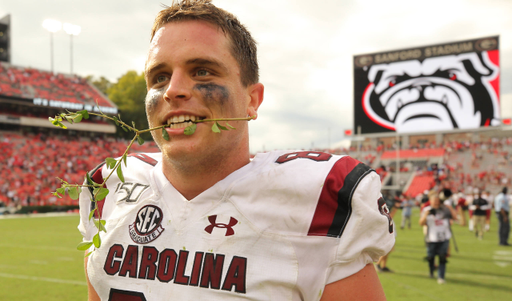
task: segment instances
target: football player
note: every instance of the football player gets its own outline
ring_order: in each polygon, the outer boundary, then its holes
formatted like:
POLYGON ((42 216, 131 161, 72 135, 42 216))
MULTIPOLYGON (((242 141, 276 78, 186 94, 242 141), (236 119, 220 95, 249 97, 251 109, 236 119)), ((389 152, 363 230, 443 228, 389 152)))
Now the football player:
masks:
MULTIPOLYGON (((303 151, 294 152, 278 151, 256 155, 250 160, 247 120, 230 122, 237 130, 212 133, 212 122, 198 123, 193 135, 184 135, 185 128, 198 120, 255 116, 263 98, 263 85, 259 82, 255 41, 245 27, 231 14, 214 6, 209 0, 187 0, 174 3, 160 12, 154 23, 145 72, 148 92, 146 100, 147 116, 151 127, 170 125, 166 130, 170 140, 164 139, 160 130, 151 132, 162 153, 138 154, 128 157, 123 180, 114 174, 105 184, 110 192, 105 199, 92 206, 90 191, 84 190, 81 195, 81 221, 79 228, 86 241, 91 241, 98 231, 89 215, 92 209, 105 221, 106 232, 101 232, 101 247, 89 249, 85 264, 90 300, 385 300, 384 293, 372 263, 394 246, 393 224, 380 192, 380 176, 369 167, 347 156, 336 156, 324 153, 303 151)), ((100 182, 112 171, 103 164, 90 173, 94 181, 100 182)))

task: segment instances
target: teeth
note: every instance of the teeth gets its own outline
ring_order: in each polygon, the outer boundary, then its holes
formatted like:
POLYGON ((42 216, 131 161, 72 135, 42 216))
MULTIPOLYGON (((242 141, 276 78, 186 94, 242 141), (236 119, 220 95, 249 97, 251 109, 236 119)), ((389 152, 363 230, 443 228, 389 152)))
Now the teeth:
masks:
POLYGON ((195 121, 201 118, 191 115, 178 115, 180 116, 175 116, 171 117, 167 120, 167 124, 172 126, 170 127, 173 128, 179 128, 186 127, 193 124, 189 121, 195 121))
POLYGON ((193 124, 192 122, 182 122, 184 123, 171 124, 170 128, 173 129, 178 129, 187 127, 193 124))

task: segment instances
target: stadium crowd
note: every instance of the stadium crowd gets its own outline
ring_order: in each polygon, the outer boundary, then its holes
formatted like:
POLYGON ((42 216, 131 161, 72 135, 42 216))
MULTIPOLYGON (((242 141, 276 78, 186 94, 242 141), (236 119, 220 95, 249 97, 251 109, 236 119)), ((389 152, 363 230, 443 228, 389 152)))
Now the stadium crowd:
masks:
POLYGON ((97 103, 101 106, 110 107, 114 106, 101 93, 88 83, 86 79, 78 76, 72 75, 56 74, 49 72, 27 67, 17 67, 4 62, 0 62, 0 95, 9 96, 31 99, 36 97, 49 100, 56 100, 74 103, 83 103, 93 105, 97 103))
MULTIPOLYGON (((50 193, 60 186, 59 178, 71 183, 83 183, 86 171, 91 170, 108 156, 118 157, 122 155, 128 144, 125 140, 117 140, 113 138, 98 138, 93 140, 89 138, 70 138, 66 136, 46 136, 42 134, 34 135, 30 134, 22 136, 18 134, 6 132, 0 132, 0 201, 6 205, 18 207, 23 206, 68 205, 77 205, 78 201, 70 199, 67 195, 61 200, 50 193)), ((130 152, 154 152, 158 150, 154 142, 147 142, 141 146, 134 144, 130 152)))
MULTIPOLYGON (((9 206, 48 205, 76 205, 77 202, 67 197, 60 199, 50 193, 60 186, 59 178, 71 183, 82 183, 85 172, 92 169, 107 156, 121 156, 128 142, 111 138, 98 138, 47 135, 43 134, 30 134, 22 136, 12 132, 0 132, 0 201, 9 206)), ((453 204, 461 215, 471 204, 475 190, 483 191, 483 196, 489 200, 500 192, 502 187, 509 184, 511 177, 508 167, 512 164, 510 153, 512 149, 512 138, 500 139, 493 138, 480 143, 460 142, 451 142, 439 145, 431 144, 421 146, 417 145, 401 151, 400 171, 413 179, 397 196, 399 205, 404 200, 414 199, 419 206, 424 193, 441 185, 448 187, 453 194, 453 204), (430 157, 441 157, 442 164, 428 164, 430 157), (419 156, 419 164, 410 165, 406 162, 415 160, 419 156)), ((329 150, 324 151, 340 154, 348 154, 373 167, 381 176, 384 183, 395 170, 397 165, 392 159, 397 155, 393 145, 381 145, 375 148, 369 147, 329 150)), ((147 142, 143 146, 133 145, 131 152, 158 151, 154 142, 147 142)), ((460 222, 465 223, 466 217, 460 222)))

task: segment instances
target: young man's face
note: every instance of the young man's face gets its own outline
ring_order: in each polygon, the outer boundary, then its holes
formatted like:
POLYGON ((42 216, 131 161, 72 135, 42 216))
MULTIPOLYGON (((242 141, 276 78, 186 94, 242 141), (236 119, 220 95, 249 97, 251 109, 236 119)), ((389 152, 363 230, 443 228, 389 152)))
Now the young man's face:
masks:
POLYGON ((211 131, 212 122, 199 123, 194 134, 189 136, 184 135, 184 128, 191 124, 187 120, 222 118, 237 118, 256 114, 257 107, 261 101, 254 101, 254 84, 244 88, 240 80, 240 68, 230 51, 230 41, 219 28, 207 22, 190 20, 168 23, 157 31, 151 43, 146 66, 146 78, 148 93, 146 100, 146 110, 150 127, 154 127, 171 123, 171 128, 166 129, 171 141, 164 140, 160 131, 153 132, 153 136, 163 153, 170 157, 214 153, 225 152, 248 142, 247 121, 229 123, 238 129, 218 134, 211 131))
POLYGON ((432 196, 430 199, 430 203, 431 207, 436 208, 438 208, 440 205, 440 200, 438 196, 432 196))

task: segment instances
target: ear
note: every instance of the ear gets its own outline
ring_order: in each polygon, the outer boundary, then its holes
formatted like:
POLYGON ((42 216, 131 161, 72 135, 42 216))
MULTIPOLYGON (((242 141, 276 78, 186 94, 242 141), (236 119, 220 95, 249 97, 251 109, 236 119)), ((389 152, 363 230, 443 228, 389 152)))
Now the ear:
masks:
POLYGON ((264 94, 264 88, 263 84, 259 83, 255 83, 257 84, 250 85, 248 88, 249 96, 250 97, 249 102, 247 108, 247 112, 248 116, 255 116, 254 120, 255 119, 257 118, 257 111, 263 100, 264 94))

